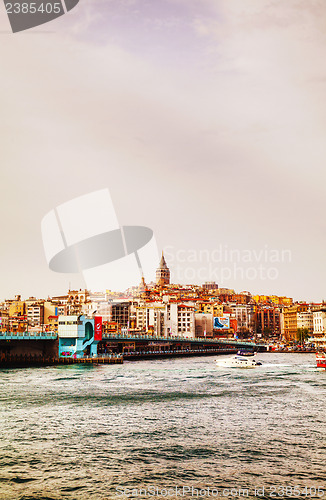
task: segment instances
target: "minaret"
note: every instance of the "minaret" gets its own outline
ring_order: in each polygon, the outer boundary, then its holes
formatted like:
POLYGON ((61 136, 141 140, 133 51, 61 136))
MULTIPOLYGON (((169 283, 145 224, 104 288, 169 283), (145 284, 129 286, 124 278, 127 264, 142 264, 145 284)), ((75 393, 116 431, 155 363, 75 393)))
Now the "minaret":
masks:
POLYGON ((145 292, 147 289, 147 287, 144 276, 142 276, 141 282, 139 286, 139 291, 141 292, 145 292))
POLYGON ((156 284, 159 286, 167 285, 170 284, 170 271, 166 263, 163 252, 162 250, 162 255, 159 266, 156 271, 156 284))

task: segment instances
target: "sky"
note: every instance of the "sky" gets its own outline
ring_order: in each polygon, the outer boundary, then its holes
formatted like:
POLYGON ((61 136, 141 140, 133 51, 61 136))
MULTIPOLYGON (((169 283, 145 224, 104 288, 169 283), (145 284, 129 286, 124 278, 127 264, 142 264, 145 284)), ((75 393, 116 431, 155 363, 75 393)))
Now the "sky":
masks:
POLYGON ((11 33, 5 10, 0 4, 0 136, 1 276, 0 299, 9 299, 15 295, 43 297, 65 293, 70 288, 82 288, 86 285, 81 275, 55 273, 48 268, 42 244, 41 219, 53 208, 76 197, 104 188, 109 188, 120 225, 142 225, 153 229, 160 250, 164 249, 174 282, 189 283, 217 282, 220 286, 253 293, 284 295, 299 300, 321 301, 326 298, 325 232, 326 86, 326 3, 322 0, 154 0, 80 0, 79 5, 64 16, 42 26, 20 33, 11 33))

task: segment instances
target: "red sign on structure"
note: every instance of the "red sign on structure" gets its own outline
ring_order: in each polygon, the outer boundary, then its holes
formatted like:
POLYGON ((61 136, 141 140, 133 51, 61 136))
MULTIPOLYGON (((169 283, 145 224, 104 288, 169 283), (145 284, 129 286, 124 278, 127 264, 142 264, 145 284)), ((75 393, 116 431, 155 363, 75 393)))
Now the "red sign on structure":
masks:
POLYGON ((94 341, 101 341, 102 339, 102 317, 98 316, 96 318, 95 316, 94 327, 94 341))
POLYGON ((230 327, 233 328, 234 332, 237 332, 237 320, 232 318, 231 320, 230 318, 230 327))

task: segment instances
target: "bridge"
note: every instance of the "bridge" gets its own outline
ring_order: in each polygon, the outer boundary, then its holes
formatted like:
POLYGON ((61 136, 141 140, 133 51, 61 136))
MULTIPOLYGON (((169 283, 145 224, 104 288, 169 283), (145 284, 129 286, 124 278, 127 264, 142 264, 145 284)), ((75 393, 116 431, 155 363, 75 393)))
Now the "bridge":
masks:
POLYGON ((58 354, 58 348, 57 331, 47 332, 28 330, 30 331, 18 332, 8 331, 4 332, 0 332, 0 367, 21 366, 39 366, 46 365, 48 361, 57 358, 58 354))
POLYGON ((99 352, 105 353, 110 351, 123 354, 124 359, 130 360, 143 359, 153 359, 167 357, 192 356, 201 356, 217 354, 231 354, 242 348, 259 351, 267 350, 265 345, 231 339, 208 339, 206 338, 164 337, 133 333, 127 334, 108 334, 104 333, 99 348, 99 352))
MULTIPOLYGON (((164 337, 132 332, 125 333, 107 333, 103 332, 101 340, 95 342, 97 352, 93 352, 86 346, 94 341, 94 334, 85 344, 85 338, 81 338, 82 344, 78 358, 82 359, 105 358, 109 355, 118 356, 131 360, 144 359, 154 359, 166 357, 193 356, 204 356, 216 354, 229 354, 243 348, 255 350, 267 350, 265 345, 231 339, 194 338, 180 337, 164 337)), ((22 363, 27 366, 39 363, 44 364, 48 363, 52 364, 63 357, 67 356, 67 351, 71 345, 75 345, 75 339, 61 339, 56 331, 45 332, 28 330, 24 332, 0 332, 0 366, 7 364, 15 366, 22 363), (60 340, 63 344, 60 350, 60 340)), ((70 354, 69 358, 74 357, 70 354)))
MULTIPOLYGON (((140 341, 170 343, 181 343, 201 344, 205 343, 207 345, 214 346, 219 345, 224 346, 228 346, 253 348, 264 348, 265 344, 258 344, 241 340, 208 338, 204 337, 200 338, 176 337, 175 336, 167 337, 156 336, 144 334, 137 334, 133 333, 129 334, 111 334, 103 333, 102 337, 103 341, 130 342, 138 342, 140 341)), ((55 340, 59 337, 57 331, 45 332, 26 331, 24 332, 0 332, 0 340, 55 340)))
POLYGON ((256 343, 229 339, 213 339, 204 337, 202 338, 174 337, 165 337, 155 336, 143 334, 109 334, 103 333, 102 340, 123 341, 130 341, 134 342, 138 341, 161 342, 171 343, 172 342, 176 343, 185 342, 183 343, 201 344, 229 346, 241 347, 254 348, 264 348, 266 345, 256 343))

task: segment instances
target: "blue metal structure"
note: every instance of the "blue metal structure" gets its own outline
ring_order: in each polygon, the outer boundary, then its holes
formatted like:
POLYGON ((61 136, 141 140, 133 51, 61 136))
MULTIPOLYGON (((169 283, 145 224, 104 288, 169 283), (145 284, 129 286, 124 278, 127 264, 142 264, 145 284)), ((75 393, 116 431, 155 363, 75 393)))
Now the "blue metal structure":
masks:
POLYGON ((87 354, 91 356, 97 356, 97 349, 98 341, 95 341, 94 326, 94 319, 81 315, 79 316, 59 316, 58 336, 59 340, 59 357, 67 357, 80 358, 87 354))

